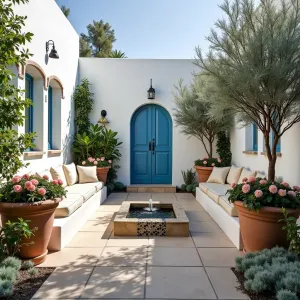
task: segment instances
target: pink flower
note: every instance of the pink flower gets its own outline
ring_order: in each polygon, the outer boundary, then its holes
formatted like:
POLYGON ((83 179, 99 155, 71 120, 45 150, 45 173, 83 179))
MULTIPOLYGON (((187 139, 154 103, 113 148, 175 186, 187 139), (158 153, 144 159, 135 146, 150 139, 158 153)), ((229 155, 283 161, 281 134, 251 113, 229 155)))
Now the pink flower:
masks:
POLYGON ((254 182, 256 181, 256 179, 254 176, 250 176, 248 180, 248 182, 251 182, 249 183, 254 182))
POLYGON ((276 194, 278 190, 276 186, 274 185, 270 185, 269 190, 272 194, 276 194))
POLYGON ((86 163, 86 161, 84 161, 83 160, 82 165, 85 165, 86 163))
POLYGON ((279 189, 278 193, 281 197, 285 197, 286 195, 286 190, 282 189, 279 189))
POLYGON ((215 163, 212 163, 211 166, 214 167, 215 165, 215 163))
POLYGON ((245 176, 242 180, 243 182, 247 182, 248 180, 247 176, 246 178, 245 176))
POLYGON ((112 160, 108 160, 108 163, 111 164, 112 164, 112 160))
POLYGON ((293 186, 293 189, 298 192, 300 192, 300 187, 298 186, 293 186))
POLYGON ((100 160, 103 162, 105 159, 105 157, 101 157, 100 160))
POLYGON ((27 174, 25 174, 21 177, 24 179, 29 179, 31 177, 27 174))
POLYGON ((32 183, 32 184, 37 185, 38 185, 39 182, 37 181, 39 180, 33 179, 29 181, 33 182, 32 183))
POLYGON ((255 197, 258 198, 262 197, 263 196, 263 192, 260 190, 256 190, 254 193, 255 197))
POLYGON ((286 187, 289 188, 290 187, 288 183, 283 181, 281 184, 286 187))
POLYGON ((231 188, 235 188, 236 187, 236 183, 232 183, 231 186, 231 188))
POLYGON ((37 191, 39 195, 44 196, 46 193, 46 189, 44 188, 39 188, 37 191))
POLYGON ((296 197, 296 193, 293 191, 288 191, 288 195, 293 196, 291 197, 296 197))
POLYGON ((22 186, 20 185, 16 185, 14 186, 14 190, 16 193, 20 193, 22 190, 22 186))
POLYGON ((248 184, 244 184, 242 187, 243 194, 244 193, 246 193, 244 194, 249 193, 250 189, 250 185, 248 184))
POLYGON ((53 179, 52 184, 57 185, 59 184, 58 181, 59 180, 54 180, 53 179))
POLYGON ((220 163, 222 162, 222 161, 219 157, 217 161, 220 163))
POLYGON ((34 184, 30 181, 26 181, 25 184, 25 188, 28 189, 29 187, 33 185, 34 184))
POLYGON ((263 179, 262 179, 258 182, 262 185, 264 185, 268 183, 267 180, 263 179))
POLYGON ((88 160, 89 162, 93 162, 93 158, 91 157, 89 157, 88 160))
POLYGON ((57 180, 57 181, 59 185, 63 185, 63 181, 60 179, 57 180))
POLYGON ((27 186, 27 190, 31 192, 35 191, 36 188, 35 185, 31 184, 28 188, 27 186))
POLYGON ((203 164, 206 165, 207 163, 207 161, 203 161, 203 164))
POLYGON ((13 184, 20 182, 21 181, 21 177, 20 176, 16 176, 11 179, 12 183, 15 183, 13 184))
POLYGON ((47 175, 43 175, 43 179, 48 180, 49 180, 49 176, 47 175))
POLYGON ((97 165, 98 163, 99 162, 95 160, 94 163, 94 165, 97 165))
POLYGON ((95 159, 98 161, 100 161, 100 158, 95 159))

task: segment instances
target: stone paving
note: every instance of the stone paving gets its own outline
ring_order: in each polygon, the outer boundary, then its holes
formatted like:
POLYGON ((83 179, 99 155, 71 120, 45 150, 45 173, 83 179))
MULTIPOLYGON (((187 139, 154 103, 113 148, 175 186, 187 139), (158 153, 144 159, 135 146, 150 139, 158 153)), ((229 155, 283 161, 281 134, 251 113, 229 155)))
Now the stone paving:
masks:
POLYGON ((230 268, 234 265, 234 258, 243 254, 238 251, 227 237, 191 194, 177 193, 150 194, 146 193, 113 193, 82 228, 66 248, 59 252, 49 254, 47 260, 40 266, 57 267, 53 273, 32 298, 39 299, 154 299, 250 299, 237 289, 238 283, 230 268), (153 201, 178 201, 183 206, 190 221, 190 237, 151 237, 147 238, 135 237, 120 237, 114 236, 112 221, 122 202, 127 201, 149 200, 152 196, 153 201))

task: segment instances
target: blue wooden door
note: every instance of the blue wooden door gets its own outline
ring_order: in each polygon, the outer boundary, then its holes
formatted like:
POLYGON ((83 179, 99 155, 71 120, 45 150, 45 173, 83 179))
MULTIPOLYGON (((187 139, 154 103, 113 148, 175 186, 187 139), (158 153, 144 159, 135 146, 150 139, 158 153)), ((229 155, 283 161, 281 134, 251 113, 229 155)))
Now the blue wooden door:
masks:
POLYGON ((172 121, 168 112, 160 106, 156 105, 145 105, 136 111, 132 118, 131 125, 131 184, 172 184, 172 121))

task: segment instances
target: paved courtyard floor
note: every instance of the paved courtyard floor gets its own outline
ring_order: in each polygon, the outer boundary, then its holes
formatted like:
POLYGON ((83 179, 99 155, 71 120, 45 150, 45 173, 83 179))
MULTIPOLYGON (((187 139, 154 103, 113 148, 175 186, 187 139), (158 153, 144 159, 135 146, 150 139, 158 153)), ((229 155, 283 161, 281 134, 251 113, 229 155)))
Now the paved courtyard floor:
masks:
POLYGON ((230 268, 234 265, 234 258, 243 254, 238 251, 227 237, 191 194, 181 193, 177 194, 121 193, 113 193, 82 228, 66 248, 59 252, 49 254, 47 260, 40 266, 57 267, 56 269, 35 295, 34 298, 45 299, 72 299, 76 298, 87 299, 227 299, 250 299, 237 289, 238 283, 230 268), (118 237, 114 236, 112 219, 123 201, 148 200, 152 197, 153 201, 179 201, 185 210, 190 222, 190 236, 181 238, 167 237, 151 237, 147 238, 135 237, 118 237))

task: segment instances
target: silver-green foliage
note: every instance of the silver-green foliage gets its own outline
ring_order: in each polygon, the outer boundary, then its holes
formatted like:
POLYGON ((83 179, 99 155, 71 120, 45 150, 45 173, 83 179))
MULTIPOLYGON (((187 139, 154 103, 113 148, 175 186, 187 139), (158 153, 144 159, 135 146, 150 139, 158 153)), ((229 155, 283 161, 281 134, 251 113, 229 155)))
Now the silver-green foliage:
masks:
POLYGON ((12 295, 13 293, 13 283, 11 281, 7 280, 1 280, 0 278, 0 297, 7 297, 12 295))
POLYGON ((16 270, 17 271, 19 271, 21 268, 22 264, 21 260, 15 257, 8 257, 2 261, 0 265, 2 267, 10 267, 16 270))
POLYGON ((38 275, 39 272, 38 269, 33 267, 33 268, 30 269, 26 272, 32 277, 33 277, 37 275, 38 275))
POLYGON ((34 263, 32 261, 28 260, 29 261, 23 261, 22 264, 22 270, 28 270, 34 267, 34 263))
POLYGON ((243 257, 236 258, 236 268, 239 272, 243 272, 246 279, 244 285, 245 289, 256 293, 271 292, 276 291, 278 300, 290 300, 297 299, 297 293, 300 293, 300 262, 297 255, 279 247, 276 247, 272 249, 265 249, 259 252, 252 253, 248 253, 243 257))

